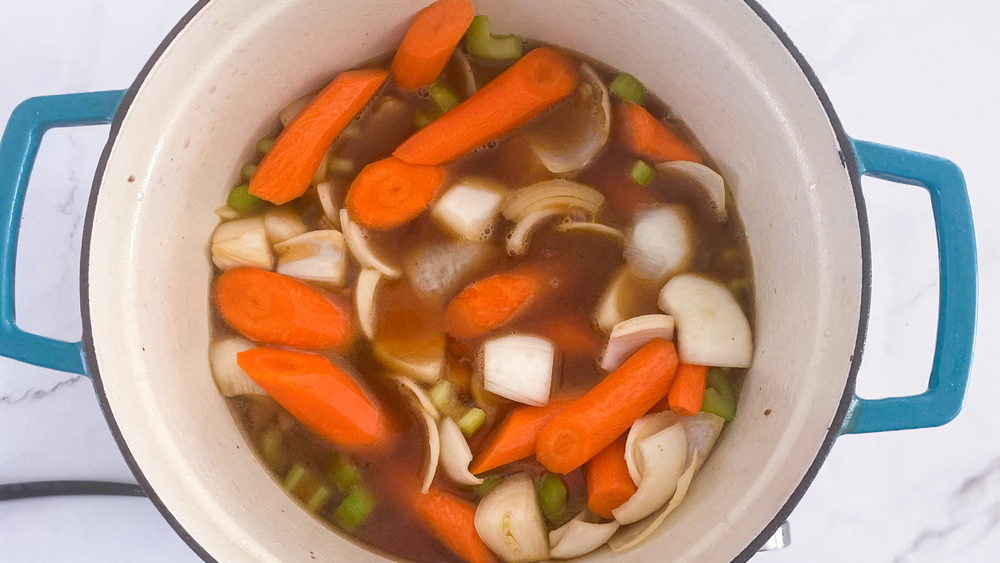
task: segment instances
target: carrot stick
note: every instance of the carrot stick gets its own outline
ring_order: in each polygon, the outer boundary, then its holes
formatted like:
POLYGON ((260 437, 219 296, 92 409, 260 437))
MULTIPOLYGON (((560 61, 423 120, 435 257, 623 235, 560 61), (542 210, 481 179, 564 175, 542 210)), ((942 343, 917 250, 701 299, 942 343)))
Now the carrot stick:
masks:
POLYGON ((476 505, 452 494, 434 487, 428 494, 418 494, 415 503, 417 512, 431 533, 455 554, 470 563, 490 563, 496 560, 476 531, 474 522, 476 505))
POLYGON ((473 338, 499 327, 527 308, 543 290, 548 280, 536 273, 520 271, 494 275, 479 281, 465 288, 451 300, 444 313, 445 328, 448 333, 457 338, 473 338))
POLYGON ((582 318, 568 317, 562 317, 543 322, 537 329, 537 333, 552 341, 562 353, 572 356, 586 356, 595 355, 600 352, 602 344, 591 326, 591 321, 582 318))
POLYGON ((685 160, 702 163, 702 157, 641 106, 626 101, 619 104, 616 112, 617 136, 620 142, 630 151, 638 155, 657 161, 685 160))
POLYGON ((550 471, 565 474, 580 466, 610 444, 668 392, 677 366, 677 354, 672 342, 658 338, 648 343, 618 368, 583 396, 572 403, 541 430, 536 443, 536 459, 550 471))
POLYGON ((282 131, 255 171, 250 181, 249 193, 277 205, 283 204, 301 196, 307 189, 331 144, 341 132, 366 105, 386 80, 388 73, 380 69, 361 69, 341 73, 313 98, 282 131))
POLYGON ((394 157, 389 157, 366 165, 351 184, 346 199, 346 206, 353 219, 364 227, 380 230, 390 229, 411 221, 426 209, 443 183, 444 172, 442 167, 409 164, 394 157))
POLYGON ((533 50, 470 97, 407 139, 392 154, 406 162, 429 165, 445 164, 488 142, 501 136, 534 117, 575 89, 578 81, 577 69, 573 61, 553 48, 541 47, 533 50))
POLYGON ((587 464, 586 477, 588 496, 588 507, 595 513, 605 518, 614 518, 612 511, 630 498, 638 490, 629 473, 625 458, 625 451, 627 434, 623 434, 611 444, 596 454, 587 464))
POLYGON ((347 346, 352 339, 351 311, 343 304, 330 299, 315 289, 290 277, 254 268, 242 267, 228 270, 219 275, 215 288, 215 301, 222 317, 231 327, 248 338, 262 343, 308 349, 317 349, 347 346))
POLYGON ((352 377, 321 356, 313 354, 264 348, 255 348, 237 354, 237 364, 274 399, 304 425, 337 446, 352 449, 362 449, 376 446, 380 448, 387 447, 392 436, 387 429, 386 421, 375 401, 352 377))
POLYGON ((446 66, 455 48, 465 33, 474 16, 473 3, 469 0, 438 0, 417 13, 409 27, 391 64, 391 70, 394 80, 403 88, 414 89, 428 86, 434 82, 446 66))
POLYGON ((551 401, 548 405, 539 407, 525 406, 514 408, 493 435, 490 440, 470 467, 471 473, 478 474, 532 455, 535 450, 535 442, 539 431, 571 402, 570 400, 551 401))
POLYGON ((701 410, 705 392, 708 367, 704 366, 685 364, 680 364, 677 368, 676 374, 667 397, 670 409, 679 415, 686 416, 693 416, 701 410))

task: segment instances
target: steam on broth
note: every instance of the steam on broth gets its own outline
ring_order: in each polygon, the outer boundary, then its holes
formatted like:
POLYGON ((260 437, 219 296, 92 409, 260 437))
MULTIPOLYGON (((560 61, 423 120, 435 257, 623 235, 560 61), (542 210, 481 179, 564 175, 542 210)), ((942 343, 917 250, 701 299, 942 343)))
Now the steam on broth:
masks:
POLYGON ((615 552, 630 549, 650 535, 682 498, 726 422, 735 416, 738 386, 752 358, 753 283, 748 248, 738 215, 713 162, 682 122, 635 78, 581 55, 514 36, 496 37, 467 0, 440 0, 417 14, 399 50, 337 75, 325 89, 292 100, 277 116, 274 135, 257 140, 254 160, 242 166, 240 182, 230 193, 211 243, 214 265, 211 359, 214 376, 244 434, 278 484, 326 525, 390 557, 416 561, 522 561, 578 557, 608 543, 615 552))

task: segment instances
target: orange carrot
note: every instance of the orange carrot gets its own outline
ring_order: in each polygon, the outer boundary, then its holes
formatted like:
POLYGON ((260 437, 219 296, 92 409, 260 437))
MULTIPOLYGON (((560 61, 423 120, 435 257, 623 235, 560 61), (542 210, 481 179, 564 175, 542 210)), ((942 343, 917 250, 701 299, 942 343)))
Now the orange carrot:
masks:
POLYGON ((412 89, 428 86, 434 82, 446 66, 455 48, 465 33, 474 16, 473 3, 469 0, 438 0, 417 13, 409 27, 391 64, 391 71, 394 79, 401 87, 412 89))
POLYGON ((701 410, 705 392, 708 367, 704 366, 685 364, 680 364, 677 368, 676 374, 667 397, 670 409, 681 416, 693 416, 701 410))
POLYGON ((418 514, 434 536, 454 553, 469 563, 491 563, 496 559, 479 536, 474 521, 477 505, 445 491, 433 487, 428 494, 417 494, 415 504, 418 514))
POLYGON ((533 50, 466 100, 407 139, 392 154, 404 161, 417 164, 436 165, 447 163, 486 143, 503 135, 529 120, 574 90, 578 82, 576 63, 553 48, 541 47, 533 50))
POLYGON ((668 392, 674 376, 678 359, 672 342, 658 338, 645 345, 623 364, 583 396, 568 406, 539 432, 536 445, 536 459, 550 471, 565 474, 582 465, 610 444, 668 392))
POLYGON ((532 455, 535 450, 535 442, 539 431, 571 402, 570 400, 558 400, 541 407, 525 406, 514 408, 493 435, 490 440, 470 467, 471 473, 478 474, 532 455))
POLYGON ((304 425, 338 447, 361 449, 374 447, 387 448, 393 436, 387 429, 387 422, 373 398, 349 375, 322 356, 306 353, 264 348, 255 348, 237 354, 237 364, 274 399, 304 425))
POLYGON ((592 327, 590 321, 584 318, 562 317, 543 322, 538 326, 537 333, 552 341, 560 352, 572 356, 596 356, 600 351, 602 344, 592 327))
POLYGON ((444 171, 442 167, 409 164, 394 157, 389 157, 366 165, 353 181, 346 197, 346 206, 353 219, 364 227, 380 230, 390 229, 411 221, 426 209, 443 183, 444 171))
POLYGON ((219 312, 228 325, 248 338, 262 343, 308 349, 316 349, 347 346, 353 338, 352 314, 344 304, 330 299, 315 289, 290 277, 254 268, 241 267, 224 271, 215 284, 215 299, 219 312))
POLYGON ((623 101, 616 110, 617 138, 627 149, 636 154, 657 161, 683 160, 703 163, 702 157, 680 139, 664 125, 642 107, 631 102, 623 101))
POLYGON ((521 271, 494 275, 479 281, 465 288, 451 300, 444 314, 446 332, 457 338, 473 338, 481 335, 502 325, 524 310, 543 290, 548 280, 535 273, 521 271))
POLYGON ((301 196, 308 187, 330 146, 339 134, 367 104, 386 80, 388 73, 380 69, 361 69, 341 73, 313 98, 282 131, 255 171, 250 182, 249 193, 277 205, 283 204, 301 196))
POLYGON ((629 499, 638 490, 629 473, 625 458, 625 451, 627 434, 623 434, 611 444, 596 454, 587 464, 586 477, 588 496, 588 507, 595 513, 605 518, 614 518, 612 511, 629 499))

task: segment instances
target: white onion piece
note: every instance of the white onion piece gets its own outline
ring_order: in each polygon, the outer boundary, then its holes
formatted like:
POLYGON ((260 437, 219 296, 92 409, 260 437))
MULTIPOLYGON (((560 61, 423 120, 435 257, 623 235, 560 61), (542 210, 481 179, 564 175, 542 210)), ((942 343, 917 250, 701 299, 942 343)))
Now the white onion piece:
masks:
POLYGON ((237 359, 237 354, 257 346, 249 340, 239 336, 231 336, 213 342, 210 347, 209 352, 211 366, 214 379, 219 389, 225 397, 231 397, 239 395, 266 395, 265 391, 238 366, 237 359))
POLYGON ((623 524, 629 524, 641 520, 666 504, 676 490, 679 478, 683 473, 688 450, 686 433, 682 425, 674 424, 642 440, 638 445, 642 455, 643 476, 635 494, 620 506, 612 511, 615 519, 623 524))
POLYGON ((684 363, 700 365, 743 368, 751 365, 753 353, 752 335, 749 321, 731 292, 723 285, 711 279, 695 274, 683 274, 673 278, 661 289, 658 302, 661 309, 674 316, 677 327, 679 359, 684 363))
POLYGON ((278 117, 281 122, 283 127, 287 127, 294 117, 315 97, 316 93, 312 92, 294 100, 278 112, 278 117))
POLYGON ((506 248, 509 255, 514 256, 524 255, 527 251, 530 236, 534 229, 543 222, 553 217, 563 215, 568 212, 568 209, 560 208, 549 208, 547 209, 541 209, 527 214, 519 221, 508 235, 506 241, 506 248))
POLYGON ((588 233, 608 237, 620 243, 624 241, 624 234, 619 230, 611 226, 599 223, 586 221, 581 222, 573 221, 559 223, 556 227, 556 232, 567 233, 588 233))
POLYGON ((422 292, 438 296, 448 293, 455 289, 469 272, 483 263, 489 254, 491 247, 486 243, 467 241, 448 241, 430 246, 422 245, 406 262, 407 274, 416 288, 422 292))
POLYGON ((661 205, 640 211, 635 215, 634 226, 626 244, 624 253, 626 261, 637 276, 643 279, 654 280, 662 280, 687 268, 692 258, 694 249, 692 221, 689 213, 683 205, 661 205))
POLYGON ((441 448, 439 432, 434 420, 429 413, 422 409, 418 409, 425 425, 428 435, 428 457, 421 492, 425 494, 429 492, 429 489, 433 481, 439 464, 441 448))
POLYGON ((477 90, 477 86, 474 73, 470 62, 467 56, 460 49, 456 49, 453 54, 452 61, 456 66, 457 71, 461 76, 463 80, 463 84, 465 91, 463 92, 465 99, 473 95, 477 90))
POLYGON ((601 524, 585 522, 578 516, 556 530, 549 532, 550 551, 549 557, 556 559, 569 559, 582 556, 599 548, 610 539, 619 528, 621 523, 614 521, 601 524))
POLYGON ((475 241, 488 239, 506 189, 502 186, 491 181, 477 178, 466 178, 450 186, 434 205, 430 215, 449 232, 459 238, 475 241))
POLYGON ((469 470, 469 465, 473 458, 468 442, 457 424, 451 417, 442 419, 438 426, 441 442, 441 456, 440 461, 446 475, 456 483, 462 485, 477 485, 483 483, 483 479, 475 476, 469 470))
POLYGON ((610 333, 615 325, 632 317, 654 312, 656 308, 656 295, 661 287, 658 283, 640 279, 635 276, 627 266, 623 266, 613 277, 600 299, 595 315, 595 321, 601 330, 610 333))
POLYGON ((326 181, 328 170, 329 160, 331 157, 331 150, 328 150, 324 155, 313 177, 310 182, 310 185, 316 186, 326 181))
POLYGON ((728 220, 725 201, 725 184, 721 175, 704 165, 699 163, 688 161, 672 161, 656 164, 656 170, 666 177, 675 176, 680 176, 694 183, 702 189, 709 199, 709 203, 717 218, 720 222, 728 220))
POLYGON ((310 231, 308 227, 302 220, 299 213, 291 205, 285 205, 274 207, 265 212, 263 216, 268 238, 272 246, 310 231))
POLYGON ((627 359, 646 344, 656 338, 672 341, 674 332, 674 319, 668 315, 658 314, 651 314, 631 318, 615 325, 612 329, 601 362, 601 368, 610 371, 617 369, 627 359))
POLYGON ((223 270, 241 266, 246 266, 269 270, 273 267, 273 256, 262 216, 255 216, 242 219, 220 223, 213 232, 211 248, 213 263, 219 268, 223 270))
POLYGON ((509 194, 503 202, 500 209, 504 216, 509 220, 516 223, 523 219, 528 214, 538 210, 555 208, 560 209, 568 209, 575 208, 595 217, 603 205, 605 198, 601 192, 589 186, 564 179, 552 179, 525 186, 509 194))
POLYGON ((224 205, 215 209, 214 212, 219 218, 225 221, 229 221, 234 220, 239 218, 243 215, 228 205, 224 205))
POLYGON ((362 269, 357 278, 355 292, 355 304, 360 326, 364 335, 370 340, 374 338, 375 326, 375 298, 378 285, 382 277, 381 273, 376 270, 362 269))
POLYGON ((422 383, 433 384, 439 379, 444 368, 445 342, 445 337, 443 333, 429 336, 418 341, 408 342, 384 341, 374 340, 372 349, 375 357, 386 368, 413 378, 422 383))
POLYGON ((584 96, 589 102, 587 110, 587 127, 582 139, 567 149, 564 142, 553 142, 547 139, 535 139, 532 144, 535 154, 550 172, 557 174, 571 173, 584 167, 604 148, 610 134, 611 110, 610 97, 601 79, 590 65, 583 63, 580 68, 580 80, 577 95, 584 96))
POLYGON ((295 278, 342 286, 345 282, 347 270, 347 252, 343 235, 337 230, 317 230, 303 234, 274 245, 275 250, 278 254, 277 272, 295 278))
POLYGON ((533 480, 525 474, 518 474, 507 479, 492 490, 480 501, 477 507, 474 520, 477 533, 486 545, 503 560, 509 563, 524 563, 545 559, 548 555, 548 542, 545 531, 545 525, 538 503, 533 480))
POLYGON ((638 419, 630 428, 626 439, 625 456, 626 465, 633 482, 638 486, 642 480, 643 462, 642 453, 638 446, 643 440, 657 433, 678 422, 680 415, 668 410, 658 413, 648 414, 638 419))
POLYGON ((542 406, 548 404, 551 387, 555 356, 555 346, 548 340, 535 336, 515 334, 491 339, 484 344, 484 387, 486 391, 520 403, 536 406, 542 406))
POLYGON ((411 394, 418 404, 420 408, 426 412, 436 421, 440 420, 440 414, 426 391, 411 379, 404 376, 396 375, 392 377, 398 384, 411 394))
POLYGON ((366 235, 361 228, 350 219, 346 209, 340 209, 340 221, 347 244, 350 251, 357 261, 365 268, 379 270, 387 279, 398 279, 401 275, 401 270, 389 264, 375 253, 368 244, 366 235))
POLYGON ((334 197, 335 187, 331 182, 322 182, 316 185, 318 198, 326 218, 335 226, 339 226, 339 211, 334 197))

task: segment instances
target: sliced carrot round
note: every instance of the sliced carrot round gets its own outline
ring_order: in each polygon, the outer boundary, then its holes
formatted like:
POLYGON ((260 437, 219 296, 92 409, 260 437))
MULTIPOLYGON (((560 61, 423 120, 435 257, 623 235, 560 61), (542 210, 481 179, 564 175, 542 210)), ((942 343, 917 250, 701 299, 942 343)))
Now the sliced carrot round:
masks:
POLYGON ((363 227, 379 230, 391 229, 411 221, 426 209, 443 183, 444 174, 443 167, 409 164, 392 156, 366 165, 351 184, 346 200, 346 206, 353 219, 363 227))

